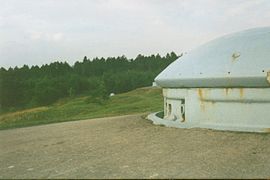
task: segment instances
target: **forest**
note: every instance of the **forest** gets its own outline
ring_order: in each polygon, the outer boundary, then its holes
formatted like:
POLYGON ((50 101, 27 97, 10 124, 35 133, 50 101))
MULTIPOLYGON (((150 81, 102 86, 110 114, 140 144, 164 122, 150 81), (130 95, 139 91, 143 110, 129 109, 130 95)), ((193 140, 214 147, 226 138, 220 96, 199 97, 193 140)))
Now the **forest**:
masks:
POLYGON ((16 67, 6 69, 1 66, 0 73, 0 107, 1 111, 5 111, 15 109, 27 108, 44 105, 49 105, 55 102, 61 98, 72 97, 84 95, 91 97, 88 101, 95 101, 106 100, 109 96, 110 93, 123 93, 140 87, 151 86, 154 79, 162 70, 179 57, 175 52, 171 52, 162 57, 158 54, 156 55, 144 56, 139 54, 135 59, 129 59, 124 56, 103 58, 94 58, 90 60, 85 56, 82 61, 77 61, 72 66, 65 62, 54 62, 40 66, 31 66, 25 65, 20 68, 16 67))

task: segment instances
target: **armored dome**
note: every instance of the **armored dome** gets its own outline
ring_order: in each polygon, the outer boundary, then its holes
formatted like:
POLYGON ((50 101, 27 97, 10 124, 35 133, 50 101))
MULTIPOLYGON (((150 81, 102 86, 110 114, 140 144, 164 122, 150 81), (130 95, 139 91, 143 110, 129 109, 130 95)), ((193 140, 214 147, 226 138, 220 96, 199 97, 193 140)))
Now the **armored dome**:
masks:
POLYGON ((224 36, 209 42, 182 56, 171 64, 157 76, 155 80, 159 86, 164 87, 180 88, 183 87, 270 87, 270 27, 263 27, 239 32, 224 36))

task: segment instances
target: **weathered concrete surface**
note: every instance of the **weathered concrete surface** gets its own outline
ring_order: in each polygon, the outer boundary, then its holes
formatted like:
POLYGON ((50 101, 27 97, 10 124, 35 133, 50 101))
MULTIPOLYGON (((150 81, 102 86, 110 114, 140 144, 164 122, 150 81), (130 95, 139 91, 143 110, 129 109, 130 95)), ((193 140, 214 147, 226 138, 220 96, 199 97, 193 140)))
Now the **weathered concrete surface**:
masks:
POLYGON ((0 131, 0 178, 270 178, 270 134, 242 133, 215 131, 203 129, 194 129, 190 130, 184 129, 168 128, 151 124, 151 122, 142 118, 141 115, 132 115, 119 117, 88 120, 55 124, 25 128, 0 131))

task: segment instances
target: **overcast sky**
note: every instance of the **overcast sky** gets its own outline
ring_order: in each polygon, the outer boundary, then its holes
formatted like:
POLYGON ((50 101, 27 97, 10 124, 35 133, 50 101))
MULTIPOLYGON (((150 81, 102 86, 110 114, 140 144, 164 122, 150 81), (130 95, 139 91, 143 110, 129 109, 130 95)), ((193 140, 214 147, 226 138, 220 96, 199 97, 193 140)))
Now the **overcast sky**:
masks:
POLYGON ((250 28, 265 26, 270 26, 270 0, 15 0, 0 0, 0 65, 4 67, 28 65, 40 65, 54 61, 66 61, 72 64, 76 61, 82 60, 85 55, 90 58, 104 56, 102 57, 125 55, 130 58, 136 57, 136 55, 141 54, 147 55, 159 53, 163 55, 168 52, 174 51, 179 54, 188 51, 205 42, 222 35, 250 28))

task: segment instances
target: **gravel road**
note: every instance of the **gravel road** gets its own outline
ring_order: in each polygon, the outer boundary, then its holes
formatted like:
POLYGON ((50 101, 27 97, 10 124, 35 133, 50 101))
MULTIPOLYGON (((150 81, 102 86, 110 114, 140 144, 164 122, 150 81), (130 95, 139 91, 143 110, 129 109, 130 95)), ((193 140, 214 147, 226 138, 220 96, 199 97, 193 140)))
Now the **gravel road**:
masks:
POLYGON ((270 134, 246 133, 218 131, 203 129, 179 129, 153 125, 150 121, 142 118, 143 114, 133 115, 76 121, 24 128, 5 130, 0 131, 0 178, 270 178, 270 134))

